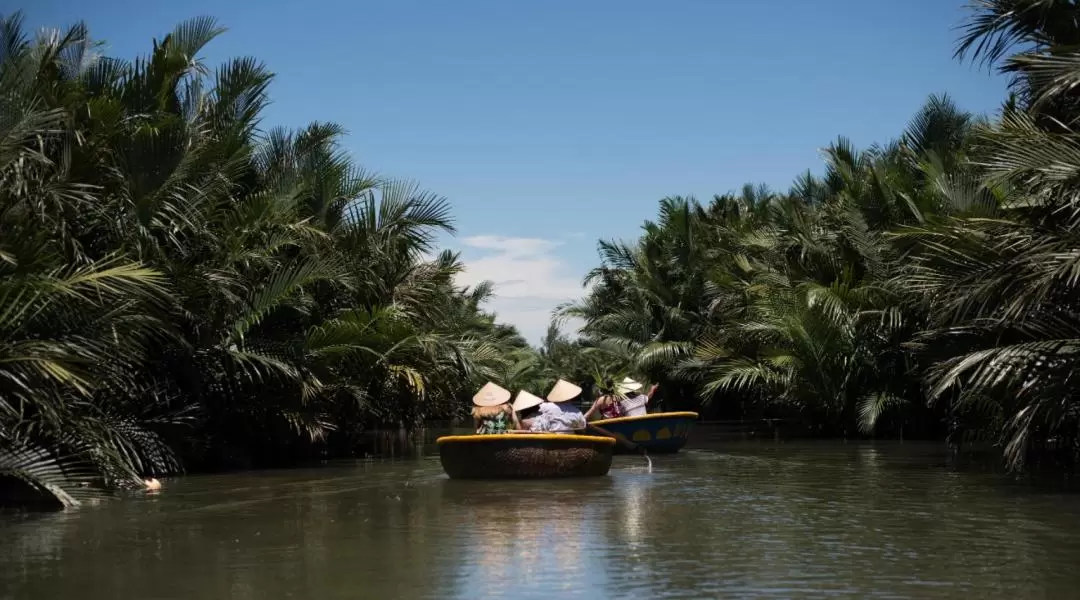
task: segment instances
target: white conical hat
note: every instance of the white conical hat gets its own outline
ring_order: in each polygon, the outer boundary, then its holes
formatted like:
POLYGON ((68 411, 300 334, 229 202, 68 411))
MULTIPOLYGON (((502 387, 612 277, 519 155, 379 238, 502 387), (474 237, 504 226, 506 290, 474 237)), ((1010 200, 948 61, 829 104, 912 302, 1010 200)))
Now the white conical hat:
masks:
POLYGON ((491 382, 487 382, 473 397, 473 402, 476 406, 485 407, 497 406, 505 403, 509 401, 511 397, 511 392, 491 382))
POLYGON ((618 391, 621 393, 640 390, 642 388, 642 384, 634 380, 629 377, 625 377, 617 386, 618 391))
POLYGON ((514 411, 522 411, 539 405, 545 401, 543 399, 524 390, 520 390, 517 395, 514 401, 513 406, 514 411))
POLYGON ((559 403, 571 400, 579 395, 583 391, 580 387, 562 379, 559 379, 547 395, 547 400, 554 403, 559 403))

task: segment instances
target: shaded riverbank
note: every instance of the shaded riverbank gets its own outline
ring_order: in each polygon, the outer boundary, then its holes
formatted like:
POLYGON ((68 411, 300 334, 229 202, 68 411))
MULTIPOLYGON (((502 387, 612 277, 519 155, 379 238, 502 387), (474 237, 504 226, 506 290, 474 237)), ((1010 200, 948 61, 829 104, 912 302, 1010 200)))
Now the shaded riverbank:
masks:
MULTIPOLYGON (((687 448, 733 452, 799 452, 806 449, 856 447, 886 450, 895 449, 906 454, 922 456, 928 465, 998 473, 1008 480, 1024 480, 1034 484, 1051 486, 1070 485, 1073 473, 1069 464, 1033 461, 1026 473, 1010 473, 1003 463, 1001 450, 988 441, 971 441, 961 444, 952 444, 942 439, 872 439, 862 436, 845 439, 817 436, 801 427, 798 422, 779 419, 760 419, 756 420, 709 420, 696 423, 687 448)), ((389 430, 368 431, 361 436, 356 450, 357 460, 388 459, 392 460, 438 456, 438 449, 434 441, 440 436, 471 434, 471 428, 448 421, 428 423, 426 428, 417 431, 389 430)), ((289 464, 260 467, 237 467, 212 471, 195 471, 190 475, 208 475, 228 473, 242 474, 249 471, 276 468, 312 468, 341 461, 319 459, 316 454, 309 459, 289 464)))

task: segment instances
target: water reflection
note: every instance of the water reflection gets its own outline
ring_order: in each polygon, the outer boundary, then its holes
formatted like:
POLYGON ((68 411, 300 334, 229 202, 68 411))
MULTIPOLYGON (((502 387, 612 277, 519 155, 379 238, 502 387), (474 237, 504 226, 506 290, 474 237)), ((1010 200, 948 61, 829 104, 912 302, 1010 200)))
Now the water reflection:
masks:
POLYGON ((487 482, 447 481, 443 489, 447 507, 454 511, 454 519, 463 526, 455 543, 465 547, 462 571, 472 593, 481 591, 494 597, 507 596, 528 597, 532 594, 555 593, 605 586, 604 569, 596 561, 597 550, 605 545, 605 540, 593 524, 599 519, 604 506, 610 503, 612 484, 611 477, 577 481, 515 482, 487 482))
POLYGON ((626 538, 626 542, 628 546, 636 548, 643 542, 645 533, 644 529, 645 521, 646 491, 649 486, 639 485, 632 485, 627 487, 621 497, 620 508, 622 516, 621 522, 626 538))
POLYGON ((1074 496, 1019 488, 991 473, 958 471, 905 448, 834 445, 747 445, 654 458, 654 473, 646 473, 639 457, 618 457, 610 477, 576 481, 476 482, 446 480, 436 460, 365 461, 318 469, 190 478, 168 482, 164 494, 112 502, 74 513, 0 521, 0 598, 288 598, 496 598, 587 597, 648 598, 857 596, 862 597, 929 598, 968 595, 981 598, 1072 597, 1080 582, 1080 512, 1074 496))

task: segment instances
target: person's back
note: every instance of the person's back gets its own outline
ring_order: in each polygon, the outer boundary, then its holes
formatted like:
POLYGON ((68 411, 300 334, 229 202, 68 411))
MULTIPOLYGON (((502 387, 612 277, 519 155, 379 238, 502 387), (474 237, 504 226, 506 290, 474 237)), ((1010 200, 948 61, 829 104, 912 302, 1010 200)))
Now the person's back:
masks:
POLYGON ((647 393, 641 393, 641 384, 627 377, 620 386, 622 393, 627 394, 628 397, 620 403, 626 416, 642 416, 648 413, 648 404, 652 399, 658 387, 658 384, 653 384, 649 389, 647 393), (631 396, 632 392, 638 392, 631 396))
POLYGON ((647 406, 649 398, 646 394, 638 394, 635 396, 627 398, 620 403, 621 408, 626 416, 641 416, 647 414, 647 406))
POLYGON ((472 412, 475 424, 476 424, 476 434, 492 434, 505 433, 513 428, 512 410, 509 405, 504 405, 493 407, 475 407, 472 412))
POLYGON ((625 415, 622 404, 620 403, 618 398, 614 396, 607 396, 601 399, 604 400, 599 407, 599 411, 603 419, 619 418, 625 415))
POLYGON ((530 420, 530 431, 538 433, 547 433, 556 432, 558 425, 556 417, 561 413, 557 406, 549 402, 545 402, 539 406, 537 415, 530 420))
POLYGON ((473 398, 474 407, 471 413, 474 421, 475 430, 477 434, 493 434, 506 433, 511 430, 519 428, 516 416, 509 402, 511 393, 503 388, 489 381, 473 398))
POLYGON ((547 404, 554 405, 545 411, 546 418, 550 421, 550 431, 570 433, 576 430, 585 429, 586 424, 584 415, 574 401, 578 398, 582 391, 580 387, 560 378, 547 396, 547 404))
POLYGON ((522 431, 536 431, 543 427, 543 422, 534 427, 534 423, 541 415, 541 406, 544 402, 543 399, 530 393, 525 390, 520 390, 512 406, 517 415, 518 421, 522 431))
POLYGON ((540 406, 540 413, 530 421, 530 431, 540 433, 568 433, 585 428, 585 418, 578 407, 571 405, 567 406, 550 402, 546 402, 540 406))
POLYGON ((519 422, 524 430, 530 430, 533 422, 540 416, 540 411, 539 407, 532 407, 532 408, 519 412, 518 416, 519 422))
POLYGON ((610 389, 601 389, 601 395, 594 403, 585 415, 586 422, 596 415, 601 419, 609 419, 621 417, 625 415, 623 408, 617 397, 611 393, 610 389))
POLYGON ((556 419, 567 431, 585 429, 586 425, 584 415, 576 403, 570 402, 562 402, 554 405, 560 410, 556 419))

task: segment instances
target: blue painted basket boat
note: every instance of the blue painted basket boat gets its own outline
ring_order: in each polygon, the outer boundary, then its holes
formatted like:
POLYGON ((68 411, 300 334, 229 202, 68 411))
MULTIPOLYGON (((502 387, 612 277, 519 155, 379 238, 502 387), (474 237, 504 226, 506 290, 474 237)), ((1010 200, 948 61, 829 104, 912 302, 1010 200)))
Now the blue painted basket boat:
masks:
MULTIPOLYGON (((686 443, 690 433, 699 415, 695 412, 668 412, 629 417, 621 417, 590 422, 588 433, 595 435, 604 435, 608 433, 622 437, 651 453, 677 453, 686 443)), ((616 447, 617 452, 632 452, 621 442, 616 447)))

